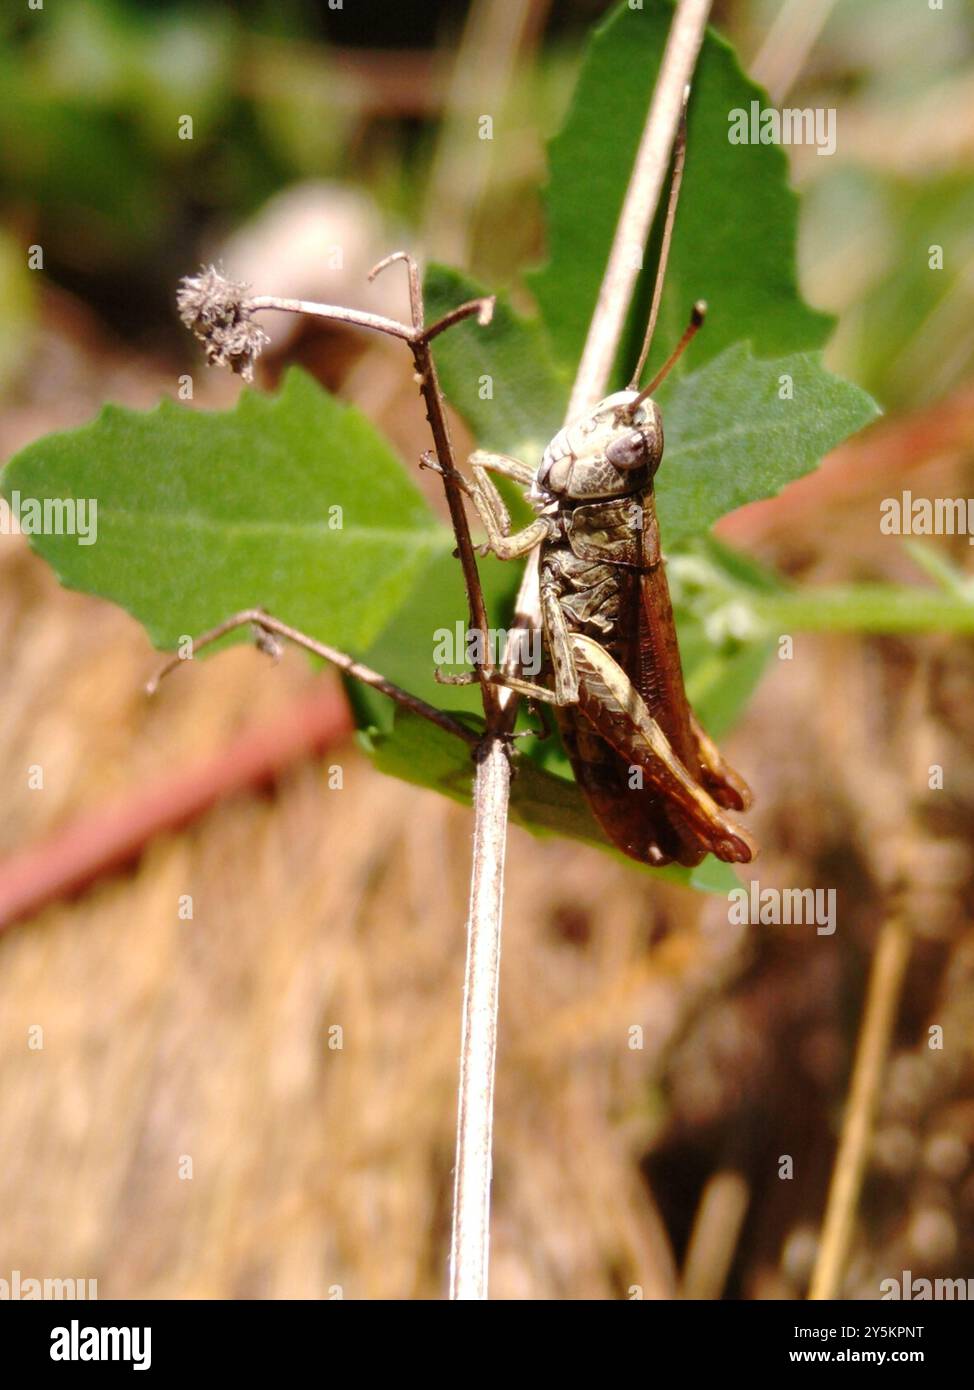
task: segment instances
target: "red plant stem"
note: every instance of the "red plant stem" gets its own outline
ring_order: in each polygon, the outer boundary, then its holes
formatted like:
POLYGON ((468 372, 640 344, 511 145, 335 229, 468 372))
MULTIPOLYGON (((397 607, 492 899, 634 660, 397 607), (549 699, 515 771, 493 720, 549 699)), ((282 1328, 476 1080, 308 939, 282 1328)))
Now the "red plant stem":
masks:
POLYGON ((112 806, 89 812, 44 840, 0 863, 0 930, 35 913, 49 903, 86 887, 94 880, 135 860, 158 833, 179 829, 226 796, 266 784, 290 764, 343 743, 353 730, 353 720, 343 695, 330 684, 294 703, 275 723, 256 725, 232 741, 215 757, 189 767, 112 806))

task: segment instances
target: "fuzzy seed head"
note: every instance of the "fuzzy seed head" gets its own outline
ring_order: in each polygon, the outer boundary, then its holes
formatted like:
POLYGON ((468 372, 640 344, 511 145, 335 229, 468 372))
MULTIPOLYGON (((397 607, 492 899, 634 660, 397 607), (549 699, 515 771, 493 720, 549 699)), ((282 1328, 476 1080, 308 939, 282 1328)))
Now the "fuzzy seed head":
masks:
POLYGON ((181 319, 203 346, 207 360, 211 365, 228 366, 248 382, 253 379, 255 361, 269 337, 252 318, 254 309, 247 295, 248 286, 230 280, 212 265, 201 269, 198 275, 182 278, 175 300, 181 319))

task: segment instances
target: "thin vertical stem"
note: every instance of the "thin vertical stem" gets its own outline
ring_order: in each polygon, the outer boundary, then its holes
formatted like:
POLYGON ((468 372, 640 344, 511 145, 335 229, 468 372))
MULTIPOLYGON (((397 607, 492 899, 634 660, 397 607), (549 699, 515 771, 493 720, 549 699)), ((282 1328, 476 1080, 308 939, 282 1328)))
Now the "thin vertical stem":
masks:
POLYGON ((450 1298, 456 1300, 483 1300, 487 1299, 493 1112, 504 869, 510 775, 509 752, 502 739, 493 739, 484 745, 478 761, 473 798, 479 811, 475 823, 462 1032, 450 1282, 450 1298))
POLYGON ((733 1263, 741 1230, 747 1213, 751 1195, 749 1184, 742 1174, 732 1169, 720 1169, 708 1179, 700 1199, 691 1230, 681 1278, 680 1297, 689 1300, 714 1300, 720 1298, 733 1263))
POLYGON ((641 253, 648 240, 683 111, 685 96, 703 39, 712 0, 683 0, 675 14, 623 208, 620 215, 569 404, 567 418, 576 418, 604 396, 640 271, 641 253))
POLYGON ((908 924, 898 915, 888 920, 882 929, 871 968, 868 990, 840 1143, 828 1199, 818 1257, 809 1294, 811 1301, 837 1299, 852 1242, 857 1207, 864 1177, 879 1095, 912 939, 908 924))
MULTIPOLYGON (((503 725, 497 724, 481 749, 475 786, 475 842, 469 918, 451 1256, 451 1299, 484 1300, 488 1293, 489 1205, 504 846, 510 779, 508 747, 497 731, 512 729, 517 706, 502 689, 499 707, 503 725)), ((630 269, 631 255, 620 269, 617 245, 627 248, 637 239, 646 244, 682 111, 684 95, 703 37, 711 0, 678 0, 638 155, 630 181, 572 397, 569 417, 581 401, 587 403, 604 393, 639 271, 630 269)), ((518 624, 537 627, 537 555, 527 565, 518 604, 518 624)))
MULTIPOLYGON (((635 247, 641 252, 648 240, 684 108, 686 89, 690 83, 705 31, 712 0, 678 0, 626 196, 617 223, 615 235, 565 417, 568 424, 605 395, 640 270, 640 255, 632 254, 635 247)), ((516 605, 516 626, 534 629, 540 626, 537 551, 526 562, 516 605)), ((511 691, 502 691, 501 700, 509 728, 513 726, 517 700, 511 691)))
MULTIPOLYGON (((407 270, 413 331, 408 341, 413 356, 419 388, 424 401, 454 532, 467 593, 470 625, 482 634, 481 651, 486 648, 488 620, 462 493, 459 485, 443 397, 429 340, 444 324, 437 324, 426 330, 422 287, 417 263, 409 253, 396 252, 380 261, 370 272, 370 280, 394 262, 402 262, 407 270)), ((497 688, 487 680, 482 666, 477 663, 487 726, 490 731, 500 709, 497 688)), ((460 306, 457 316, 475 307, 480 308, 480 321, 485 321, 481 302, 475 301, 469 306, 460 306)))

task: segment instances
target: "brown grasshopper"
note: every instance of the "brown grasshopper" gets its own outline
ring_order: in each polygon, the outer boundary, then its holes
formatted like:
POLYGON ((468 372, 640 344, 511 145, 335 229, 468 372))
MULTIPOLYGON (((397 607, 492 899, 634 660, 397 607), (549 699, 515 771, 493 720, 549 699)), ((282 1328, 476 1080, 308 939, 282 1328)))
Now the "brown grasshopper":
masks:
POLYGON ((697 721, 687 700, 655 509, 653 479, 663 454, 662 416, 651 395, 702 323, 706 306, 699 302, 679 344, 659 374, 642 391, 636 387, 655 324, 683 162, 685 134, 681 126, 649 326, 630 388, 607 396, 589 414, 566 425, 548 444, 538 469, 505 455, 478 450, 469 459, 474 481, 464 483, 488 534, 487 549, 503 560, 524 557, 540 546, 540 607, 549 686, 498 673, 495 680, 533 699, 552 703, 577 780, 609 841, 633 858, 656 867, 674 861, 692 867, 709 852, 728 862, 749 862, 757 851, 752 839, 723 810, 745 811, 751 800, 747 784, 729 767, 697 721), (490 471, 511 479, 525 488, 538 517, 516 534, 490 471))

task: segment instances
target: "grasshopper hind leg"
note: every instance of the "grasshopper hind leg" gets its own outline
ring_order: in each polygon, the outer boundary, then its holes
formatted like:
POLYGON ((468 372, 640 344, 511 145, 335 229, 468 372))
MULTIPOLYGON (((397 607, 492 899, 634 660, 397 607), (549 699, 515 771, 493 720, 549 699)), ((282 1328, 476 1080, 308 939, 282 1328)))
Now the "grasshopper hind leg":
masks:
MULTIPOLYGON (((579 708, 603 739, 623 757, 641 765, 662 803, 659 821, 671 824, 680 840, 680 851, 675 857, 682 863, 699 862, 707 850, 726 862, 750 863, 757 850, 746 831, 728 818, 705 789, 685 768, 625 673, 599 644, 578 634, 572 634, 572 647, 579 679, 579 708)), ((645 854, 646 841, 657 836, 646 836, 641 847, 645 854)))
POLYGON ((691 733, 695 743, 701 769, 701 780, 714 801, 723 808, 738 811, 746 811, 752 803, 752 794, 747 784, 726 761, 691 710, 690 715, 691 733))
POLYGON ((572 709, 556 709, 556 715, 578 782, 594 815, 610 842, 636 861, 659 869, 675 862, 691 868, 704 858, 706 851, 688 828, 675 816, 663 797, 651 785, 635 785, 632 779, 636 765, 603 738, 588 718, 575 715, 572 709))

